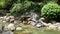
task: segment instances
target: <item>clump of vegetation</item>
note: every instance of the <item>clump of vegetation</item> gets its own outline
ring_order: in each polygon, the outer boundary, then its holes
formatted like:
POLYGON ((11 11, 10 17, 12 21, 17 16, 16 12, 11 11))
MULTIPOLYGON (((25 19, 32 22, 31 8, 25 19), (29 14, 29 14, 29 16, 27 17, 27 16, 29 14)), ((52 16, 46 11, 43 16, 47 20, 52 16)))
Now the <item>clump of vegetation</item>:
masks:
POLYGON ((57 19, 58 17, 59 15, 60 17, 60 6, 58 4, 54 3, 49 3, 45 5, 44 6, 41 11, 42 16, 48 19, 57 19))

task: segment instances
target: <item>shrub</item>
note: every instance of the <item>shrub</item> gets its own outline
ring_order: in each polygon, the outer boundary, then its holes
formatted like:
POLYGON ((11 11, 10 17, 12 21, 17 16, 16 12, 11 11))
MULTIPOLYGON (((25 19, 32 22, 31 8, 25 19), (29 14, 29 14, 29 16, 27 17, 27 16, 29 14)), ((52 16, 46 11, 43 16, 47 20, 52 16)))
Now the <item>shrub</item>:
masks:
POLYGON ((49 3, 45 5, 44 6, 41 10, 41 16, 42 16, 49 19, 54 19, 58 18, 59 15, 60 17, 60 6, 58 4, 54 3, 49 3))
POLYGON ((5 8, 5 3, 6 5, 5 1, 6 0, 0 0, 0 7, 5 8))
POLYGON ((26 12, 27 10, 28 12, 28 8, 31 6, 31 2, 29 1, 25 1, 22 3, 14 3, 12 9, 11 7, 10 13, 14 13, 21 14, 26 12))
POLYGON ((11 13, 6 13, 6 16, 11 16, 11 13))
POLYGON ((28 11, 35 10, 32 12, 34 12, 40 16, 41 12, 41 8, 43 7, 44 3, 40 2, 32 2, 30 8, 29 6, 28 11))
POLYGON ((21 7, 22 9, 22 4, 21 3, 15 4, 17 3, 13 4, 13 6, 10 11, 12 13, 20 11, 21 7))

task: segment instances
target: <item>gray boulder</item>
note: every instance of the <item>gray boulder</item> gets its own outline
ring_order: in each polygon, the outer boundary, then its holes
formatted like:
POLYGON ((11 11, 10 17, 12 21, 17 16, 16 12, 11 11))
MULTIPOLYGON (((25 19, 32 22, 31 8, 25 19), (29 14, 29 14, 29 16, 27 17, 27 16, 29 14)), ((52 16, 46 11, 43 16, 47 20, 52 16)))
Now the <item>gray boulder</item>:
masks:
POLYGON ((32 21, 31 20, 30 25, 35 26, 36 24, 36 22, 32 21))
POLYGON ((37 26, 35 27, 39 27, 44 26, 43 24, 39 23, 35 25, 37 26))
POLYGON ((11 30, 15 30, 15 24, 11 23, 8 25, 9 30, 10 29, 11 30))

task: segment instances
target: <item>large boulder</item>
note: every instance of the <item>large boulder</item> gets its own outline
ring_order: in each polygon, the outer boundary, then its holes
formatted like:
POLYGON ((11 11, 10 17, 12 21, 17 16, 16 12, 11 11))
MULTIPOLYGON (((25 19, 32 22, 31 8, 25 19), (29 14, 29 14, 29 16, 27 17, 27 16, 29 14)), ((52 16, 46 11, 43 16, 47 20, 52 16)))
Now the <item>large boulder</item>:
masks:
POLYGON ((11 30, 15 30, 15 25, 12 23, 11 22, 8 26, 9 29, 11 30))
POLYGON ((9 30, 8 26, 4 26, 3 30, 5 31, 9 31, 10 29, 9 30))

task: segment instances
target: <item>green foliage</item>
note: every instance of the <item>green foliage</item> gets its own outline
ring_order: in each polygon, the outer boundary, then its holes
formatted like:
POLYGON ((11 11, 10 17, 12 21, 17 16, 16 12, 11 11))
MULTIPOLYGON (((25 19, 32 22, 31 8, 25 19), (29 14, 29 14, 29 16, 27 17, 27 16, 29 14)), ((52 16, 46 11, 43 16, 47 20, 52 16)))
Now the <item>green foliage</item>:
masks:
POLYGON ((31 10, 35 10, 33 11, 39 15, 41 14, 41 9, 44 5, 50 1, 54 1, 52 0, 0 0, 0 9, 7 10, 8 10, 8 12, 6 11, 8 13, 15 14, 13 13, 20 14, 31 11, 31 10), (45 2, 46 2, 46 3, 45 4, 45 2))
POLYGON ((41 10, 42 8, 45 4, 41 2, 37 2, 36 4, 36 2, 32 2, 32 8, 36 14, 37 13, 40 17, 41 13, 41 10))
POLYGON ((3 7, 4 9, 6 2, 5 4, 5 0, 0 0, 0 7, 3 7))
POLYGON ((6 16, 11 16, 11 13, 6 13, 6 16))
POLYGON ((26 10, 31 6, 31 2, 29 1, 25 1, 22 3, 14 3, 12 9, 11 7, 10 13, 17 13, 21 14, 29 10, 26 10))
POLYGON ((54 3, 49 3, 45 5, 44 6, 41 11, 42 16, 49 19, 54 19, 58 18, 58 14, 60 17, 60 6, 58 4, 54 3))
POLYGON ((25 9, 26 8, 30 7, 32 2, 30 1, 25 1, 24 4, 25 9))
POLYGON ((7 9, 5 8, 10 9, 10 5, 11 7, 12 5, 16 0, 0 0, 0 8, 7 9))
POLYGON ((17 3, 15 3, 10 11, 11 13, 15 12, 20 11, 20 10, 22 7, 21 3, 15 4, 17 3))

